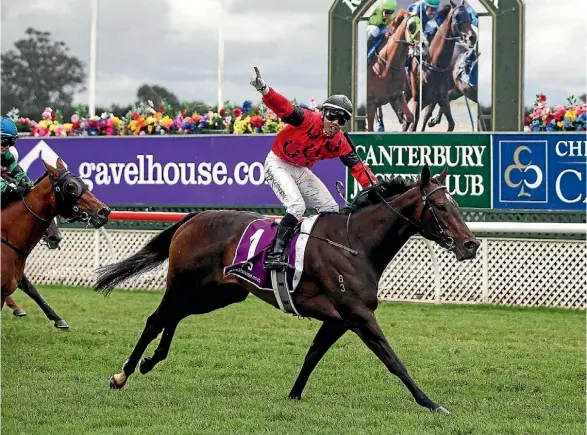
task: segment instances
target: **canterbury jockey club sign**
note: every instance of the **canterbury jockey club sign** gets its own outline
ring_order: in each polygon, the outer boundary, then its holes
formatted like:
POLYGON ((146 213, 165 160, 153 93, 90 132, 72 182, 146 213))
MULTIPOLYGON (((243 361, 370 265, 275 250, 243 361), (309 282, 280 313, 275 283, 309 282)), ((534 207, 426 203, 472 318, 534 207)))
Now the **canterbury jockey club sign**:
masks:
MULTIPOLYGON (((181 205, 202 206, 281 206, 264 177, 264 160, 273 143, 275 135, 227 136, 182 136, 63 138, 22 138, 17 143, 20 164, 34 180, 44 171, 43 160, 53 164, 60 156, 72 171, 78 174, 95 194, 109 204, 181 205)), ((359 156, 368 164, 379 179, 401 176, 413 181, 424 164, 428 164, 435 175, 448 168, 447 187, 460 205, 467 208, 586 210, 586 167, 587 143, 584 134, 571 133, 469 134, 452 133, 416 135, 351 133, 359 156)), ((351 201, 361 189, 339 159, 317 162, 311 169, 324 183, 337 201, 343 204, 334 184, 346 179, 347 197, 351 201)))

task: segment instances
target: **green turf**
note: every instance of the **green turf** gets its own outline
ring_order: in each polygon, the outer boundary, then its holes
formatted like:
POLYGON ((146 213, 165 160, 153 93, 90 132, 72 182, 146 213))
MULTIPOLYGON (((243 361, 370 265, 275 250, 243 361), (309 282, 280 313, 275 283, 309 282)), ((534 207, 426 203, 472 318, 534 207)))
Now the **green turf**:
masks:
MULTIPOLYGON (((109 375, 119 371, 143 328, 145 320, 158 304, 162 293, 114 291, 109 299, 83 288, 41 288, 42 295, 72 326, 68 331, 56 330, 29 298, 19 291, 14 295, 29 313, 25 318, 14 318, 6 307, 2 312, 2 434, 17 434, 419 434, 585 434, 585 312, 479 306, 441 306, 414 304, 381 305, 376 313, 385 335, 423 391, 451 411, 450 417, 431 413, 416 404, 406 389, 352 333, 347 333, 322 360, 310 379, 301 402, 286 398, 320 322, 288 316, 251 296, 244 302, 207 315, 187 317, 179 326, 168 358, 145 376, 135 372, 123 390, 115 391, 108 388, 109 375)), ((151 355, 155 342, 146 351, 151 355)))

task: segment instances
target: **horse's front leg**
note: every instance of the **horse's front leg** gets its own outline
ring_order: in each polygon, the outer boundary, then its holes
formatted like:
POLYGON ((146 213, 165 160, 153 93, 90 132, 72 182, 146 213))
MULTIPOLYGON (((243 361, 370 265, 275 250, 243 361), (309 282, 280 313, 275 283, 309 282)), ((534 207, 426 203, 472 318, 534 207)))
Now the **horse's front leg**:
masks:
POLYGON ((376 107, 374 103, 372 102, 368 102, 367 105, 367 131, 369 132, 373 132, 374 130, 374 121, 376 114, 376 107))
POLYGON ((69 325, 49 306, 26 276, 24 276, 19 283, 19 288, 23 290, 29 297, 35 301, 45 314, 48 319, 53 321, 56 328, 65 329, 69 328, 69 325))
POLYGON ((433 411, 445 414, 450 414, 445 408, 432 401, 418 386, 408 373, 407 369, 391 348, 384 335, 376 319, 373 311, 364 306, 362 307, 356 307, 348 320, 351 325, 351 328, 385 365, 391 373, 399 377, 400 379, 412 394, 417 403, 433 411))
POLYGON ((425 111, 425 115, 423 121, 422 130, 420 131, 424 132, 428 121, 429 121, 433 113, 434 108, 436 107, 436 103, 431 103, 426 107, 425 111))
POLYGON ((413 121, 410 126, 409 131, 413 132, 417 131, 417 126, 419 121, 420 113, 420 107, 419 102, 420 101, 416 100, 414 102, 413 121))
POLYGON ((349 328, 339 320, 331 320, 323 323, 316 335, 305 358, 303 365, 292 389, 289 394, 289 398, 299 400, 301 399, 301 395, 312 372, 324 355, 330 348, 349 328))
POLYGON ((451 112, 450 104, 447 97, 437 103, 440 105, 441 109, 445 115, 448 122, 448 127, 447 131, 453 131, 455 127, 455 123, 451 112))

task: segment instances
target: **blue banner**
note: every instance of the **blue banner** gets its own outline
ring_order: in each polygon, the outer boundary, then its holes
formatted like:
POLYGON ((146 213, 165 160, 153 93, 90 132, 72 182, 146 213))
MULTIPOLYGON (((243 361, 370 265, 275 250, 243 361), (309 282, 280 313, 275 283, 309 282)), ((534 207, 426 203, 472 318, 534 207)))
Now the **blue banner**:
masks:
POLYGON ((575 133, 554 134, 550 133, 525 133, 521 134, 492 134, 493 180, 493 194, 492 207, 496 209, 537 209, 560 210, 585 210, 587 201, 586 188, 586 170, 587 138, 585 134, 575 133))

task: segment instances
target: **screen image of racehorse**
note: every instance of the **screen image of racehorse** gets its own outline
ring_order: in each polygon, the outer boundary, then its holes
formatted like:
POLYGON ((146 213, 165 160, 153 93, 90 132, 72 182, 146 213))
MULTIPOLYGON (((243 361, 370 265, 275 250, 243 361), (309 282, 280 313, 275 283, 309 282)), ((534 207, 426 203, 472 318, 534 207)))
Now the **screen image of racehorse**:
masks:
POLYGON ((370 131, 424 131, 431 128, 435 131, 470 131, 478 112, 478 97, 479 19, 474 9, 462 0, 419 0, 415 1, 399 0, 380 0, 372 5, 365 16, 365 26, 360 26, 359 37, 366 37, 366 59, 360 59, 360 64, 366 61, 365 82, 365 130, 370 131))

